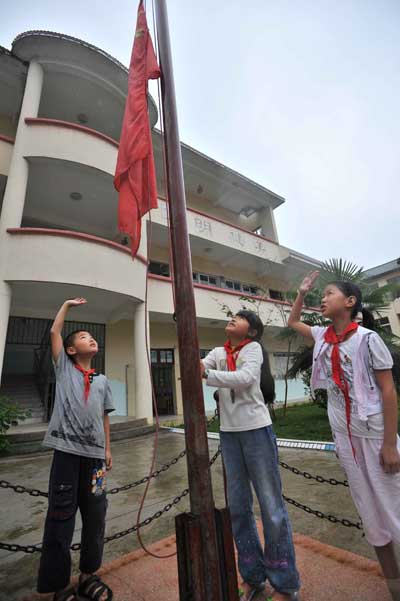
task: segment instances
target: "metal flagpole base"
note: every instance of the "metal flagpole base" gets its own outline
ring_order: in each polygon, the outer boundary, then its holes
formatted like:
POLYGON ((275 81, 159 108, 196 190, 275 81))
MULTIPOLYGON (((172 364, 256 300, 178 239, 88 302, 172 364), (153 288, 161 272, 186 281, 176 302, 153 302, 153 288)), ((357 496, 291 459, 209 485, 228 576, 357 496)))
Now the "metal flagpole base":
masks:
MULTIPOLYGON (((208 543, 202 540, 200 518, 190 513, 184 513, 177 516, 175 520, 179 584, 179 601, 205 601, 207 597, 204 588, 205 577, 204 573, 205 569, 204 562, 200 559, 205 556, 203 545, 208 543)), ((215 514, 222 596, 223 601, 239 601, 237 574, 229 509, 223 509, 215 509, 215 514)))

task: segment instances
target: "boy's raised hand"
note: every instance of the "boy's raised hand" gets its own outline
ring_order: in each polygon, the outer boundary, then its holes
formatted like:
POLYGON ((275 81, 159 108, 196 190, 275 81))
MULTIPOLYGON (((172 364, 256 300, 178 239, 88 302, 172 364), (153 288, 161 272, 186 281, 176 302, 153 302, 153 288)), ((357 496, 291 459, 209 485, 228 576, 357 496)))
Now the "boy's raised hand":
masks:
POLYGON ((51 343, 52 353, 54 361, 57 361, 63 347, 63 342, 61 334, 66 316, 68 312, 69 308, 86 304, 87 300, 79 296, 78 298, 66 300, 61 307, 58 312, 53 323, 50 333, 51 339, 51 343))
POLYGON ((79 306, 87 303, 87 301, 86 299, 81 297, 76 297, 78 298, 66 300, 65 303, 68 307, 70 307, 79 306))
POLYGON ((299 292, 304 295, 308 293, 314 286, 315 282, 319 276, 319 271, 313 271, 308 274, 303 280, 299 288, 299 292))

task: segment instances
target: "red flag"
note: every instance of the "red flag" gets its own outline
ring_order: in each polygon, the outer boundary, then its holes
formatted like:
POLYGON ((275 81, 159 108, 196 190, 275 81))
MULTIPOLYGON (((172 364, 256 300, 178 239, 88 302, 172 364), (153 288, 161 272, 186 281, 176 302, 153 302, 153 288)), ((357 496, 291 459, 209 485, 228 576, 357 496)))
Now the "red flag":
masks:
POLYGON ((148 28, 145 11, 141 0, 139 4, 135 36, 131 58, 128 82, 128 92, 121 134, 116 168, 114 180, 114 185, 119 194, 119 230, 130 236, 132 255, 135 256, 139 247, 141 232, 141 219, 151 208, 157 208, 157 194, 156 179, 151 134, 149 122, 147 100, 148 80, 160 78, 160 72, 148 28))

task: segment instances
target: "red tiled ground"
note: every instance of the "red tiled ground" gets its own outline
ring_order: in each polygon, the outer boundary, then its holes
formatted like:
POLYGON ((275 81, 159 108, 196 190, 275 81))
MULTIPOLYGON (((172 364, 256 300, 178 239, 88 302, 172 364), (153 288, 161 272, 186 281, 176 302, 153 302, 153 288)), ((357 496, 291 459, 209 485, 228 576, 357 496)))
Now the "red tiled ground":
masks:
MULTIPOLYGON (((301 601, 390 601, 390 596, 387 590, 377 563, 357 555, 319 542, 303 535, 295 535, 295 542, 298 566, 302 579, 301 601)), ((141 550, 126 555, 104 566, 100 572, 113 591, 115 601, 177 601, 179 597, 176 557, 165 559, 155 559, 141 550)), ((151 551, 161 555, 167 555, 175 550, 175 537, 169 537, 150 546, 151 551)))

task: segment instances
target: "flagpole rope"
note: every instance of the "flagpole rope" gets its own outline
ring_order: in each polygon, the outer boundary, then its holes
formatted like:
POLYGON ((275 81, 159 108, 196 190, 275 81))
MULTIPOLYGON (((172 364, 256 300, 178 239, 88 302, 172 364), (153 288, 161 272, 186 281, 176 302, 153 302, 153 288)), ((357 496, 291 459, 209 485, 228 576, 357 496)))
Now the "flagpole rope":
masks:
MULTIPOLYGON (((157 406, 151 361, 151 349, 149 348, 148 313, 148 281, 152 235, 151 202, 150 187, 148 187, 148 201, 149 229, 147 233, 146 277, 144 307, 145 309, 145 346, 151 385, 152 401, 156 424, 151 465, 149 475, 154 471, 158 448, 160 423, 157 406)), ((141 517, 151 480, 149 479, 146 484, 139 506, 136 523, 136 533, 139 544, 146 553, 154 558, 161 559, 171 558, 177 554, 176 550, 172 553, 164 555, 159 555, 149 550, 143 541, 140 531, 140 525, 141 517)), ((171 237, 170 228, 168 187, 166 184, 167 225, 169 234, 170 270, 172 278, 173 304, 175 315, 175 296, 173 276, 173 268, 171 252, 171 237)), ((160 121, 161 138, 163 139, 163 124, 160 87, 159 78, 157 82, 158 94, 158 106, 160 121)), ((154 0, 152 0, 153 30, 155 48, 155 53, 159 63, 156 29, 154 4, 154 0)), ((164 181, 167 182, 166 175, 166 164, 164 144, 162 144, 162 161, 164 173, 164 181)), ((146 10, 146 5, 144 1, 144 7, 146 10)))
MULTIPOLYGON (((174 317, 176 313, 175 284, 175 279, 172 250, 172 238, 170 222, 170 200, 168 186, 166 158, 166 151, 164 141, 164 118, 162 106, 161 91, 161 76, 157 81, 157 91, 158 97, 157 99, 160 122, 160 129, 162 144, 162 160, 163 174, 165 185, 165 197, 167 213, 167 226, 169 241, 169 261, 170 275, 172 282, 172 289, 174 313, 174 317)), ((152 1, 153 32, 155 51, 159 63, 158 43, 156 27, 156 21, 154 4, 154 0, 152 1)))

